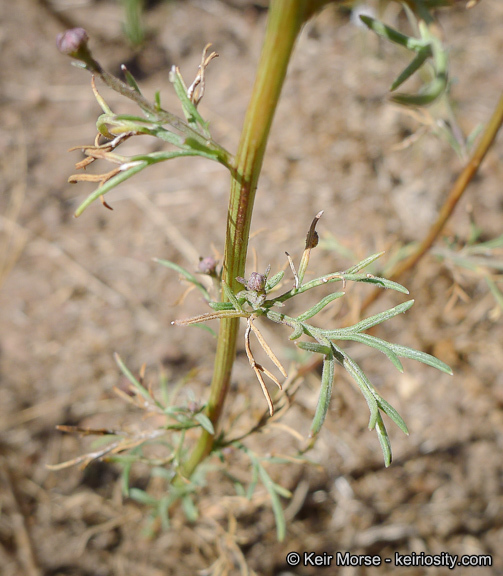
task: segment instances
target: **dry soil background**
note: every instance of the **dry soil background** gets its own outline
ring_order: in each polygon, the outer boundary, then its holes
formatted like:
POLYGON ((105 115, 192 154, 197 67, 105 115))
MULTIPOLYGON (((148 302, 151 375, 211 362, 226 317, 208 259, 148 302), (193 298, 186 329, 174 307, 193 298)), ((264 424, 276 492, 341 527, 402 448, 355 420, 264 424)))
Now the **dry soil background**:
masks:
MULTIPOLYGON (((267 494, 259 487, 251 503, 236 498, 218 470, 211 471, 201 497, 201 520, 187 525, 179 511, 173 515, 173 529, 150 540, 142 535, 146 511, 131 501, 122 501, 117 469, 106 463, 52 473, 45 466, 77 456, 87 447, 81 439, 54 430, 60 423, 98 427, 142 427, 144 415, 122 405, 111 389, 123 382, 112 355, 117 350, 134 371, 145 361, 148 377, 154 383, 161 367, 173 382, 197 366, 187 389, 204 398, 210 377, 214 341, 205 332, 171 327, 172 319, 201 311, 202 303, 193 292, 178 309, 174 306, 185 289, 176 274, 153 263, 151 257, 169 258, 193 270, 199 257, 223 250, 228 178, 223 169, 204 160, 183 160, 155 168, 115 189, 108 197, 113 213, 96 203, 77 221, 71 213, 92 187, 66 184, 80 153, 66 153, 69 147, 93 142, 98 111, 87 73, 73 68, 55 49, 55 35, 70 24, 87 28, 93 51, 105 67, 116 72, 124 61, 136 72, 147 97, 161 88, 165 108, 179 110, 167 77, 170 66, 177 63, 188 81, 195 72, 203 45, 211 41, 221 57, 210 65, 202 114, 210 120, 215 139, 235 151, 263 35, 266 13, 257 3, 208 0, 152 3, 147 13, 148 47, 136 54, 127 46, 121 31, 122 12, 117 1, 19 1, 0 3, 0 239, 1 243, 0 334, 0 575, 5 576, 151 576, 196 574, 213 565, 213 574, 237 574, 243 557, 256 574, 431 575, 449 573, 443 568, 289 568, 284 560, 288 551, 350 551, 355 554, 493 554, 492 568, 457 568, 463 574, 503 574, 503 377, 501 315, 481 273, 469 272, 430 255, 404 280, 417 304, 408 314, 379 329, 377 335, 435 354, 454 368, 453 378, 407 360, 404 375, 395 371, 381 355, 350 347, 377 387, 402 414, 412 432, 407 439, 390 425, 395 461, 386 471, 375 434, 367 431, 367 404, 342 371, 337 373, 330 413, 318 444, 309 455, 316 465, 269 467, 274 479, 295 493, 287 507, 288 531, 285 541, 278 545, 267 494)), ((388 249, 383 266, 401 244, 422 238, 463 164, 444 141, 427 132, 410 148, 396 146, 422 129, 419 117, 411 117, 386 102, 386 89, 404 64, 406 56, 352 25, 347 14, 329 8, 306 27, 296 49, 274 125, 258 193, 251 245, 257 252, 259 270, 271 263, 273 271, 285 265, 285 249, 298 258, 308 225, 316 212, 325 209, 319 228, 324 243, 313 253, 312 270, 318 274, 344 268, 374 251, 388 249), (335 239, 350 256, 334 250, 335 239)), ((465 134, 488 119, 503 87, 503 1, 483 0, 475 9, 446 11, 440 18, 449 45, 456 116, 465 134)), ((445 232, 457 250, 467 238, 471 216, 487 241, 502 234, 502 145, 500 136, 445 232)), ((247 407, 248 424, 262 413, 265 403, 240 347, 229 414, 247 407)), ((319 375, 308 374, 284 423, 305 436, 316 400, 319 375)), ((260 454, 294 453, 299 441, 282 428, 272 428, 249 443, 260 454)), ((263 331, 292 372, 298 360, 283 331, 263 331)), ((356 315, 367 290, 351 289, 343 309, 331 308, 322 321, 337 324, 337 311, 356 315)), ((238 477, 249 478, 248 464, 232 453, 228 463, 238 477)), ((372 313, 403 301, 399 294, 387 294, 372 307, 372 313)), ((132 112, 131 105, 103 89, 114 110, 132 112)), ((142 469, 133 480, 145 488, 148 478, 142 469)), ((144 144, 132 142, 131 153, 144 144)))

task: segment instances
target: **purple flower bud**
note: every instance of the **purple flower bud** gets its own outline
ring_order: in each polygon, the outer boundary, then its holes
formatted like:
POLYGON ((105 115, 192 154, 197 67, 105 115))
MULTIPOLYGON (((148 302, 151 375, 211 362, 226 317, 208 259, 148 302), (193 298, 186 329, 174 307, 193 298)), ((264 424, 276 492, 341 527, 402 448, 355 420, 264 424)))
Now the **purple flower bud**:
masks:
POLYGON ((84 63, 86 69, 93 73, 103 73, 102 69, 98 62, 94 60, 88 46, 88 36, 86 31, 82 28, 72 28, 58 35, 56 41, 58 49, 63 54, 68 55, 84 63))
POLYGON ((198 266, 198 271, 204 274, 210 275, 211 276, 215 276, 216 274, 217 261, 212 257, 206 257, 200 259, 198 266))
POLYGON ((247 285, 247 289, 252 291, 259 292, 263 292, 265 288, 266 280, 265 276, 257 272, 252 272, 248 281, 247 285))
POLYGON ((189 401, 187 407, 190 412, 195 413, 201 410, 199 409, 201 408, 199 403, 195 401, 189 401))
POLYGON ((65 32, 58 34, 56 41, 57 47, 60 52, 66 55, 78 58, 80 53, 83 49, 87 50, 87 43, 89 39, 87 32, 82 28, 74 28, 65 31, 65 32))

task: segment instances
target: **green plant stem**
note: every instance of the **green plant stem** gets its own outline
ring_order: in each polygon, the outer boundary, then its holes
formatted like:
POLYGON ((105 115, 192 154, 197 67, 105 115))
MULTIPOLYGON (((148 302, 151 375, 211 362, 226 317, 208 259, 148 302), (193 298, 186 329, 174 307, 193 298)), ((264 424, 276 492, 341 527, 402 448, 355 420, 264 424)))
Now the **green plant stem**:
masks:
MULTIPOLYGON (((309 0, 272 0, 269 11, 266 33, 250 103, 247 112, 235 161, 235 172, 232 179, 228 215, 222 280, 228 284, 234 293, 238 288, 236 277, 244 275, 249 235, 256 189, 262 165, 269 133, 296 39, 306 18, 314 11, 309 0)), ((211 389, 206 412, 216 431, 229 388, 232 368, 235 359, 236 343, 240 319, 221 319, 211 389)), ((215 437, 204 430, 197 445, 181 470, 181 476, 188 478, 203 459, 211 452, 215 437)))

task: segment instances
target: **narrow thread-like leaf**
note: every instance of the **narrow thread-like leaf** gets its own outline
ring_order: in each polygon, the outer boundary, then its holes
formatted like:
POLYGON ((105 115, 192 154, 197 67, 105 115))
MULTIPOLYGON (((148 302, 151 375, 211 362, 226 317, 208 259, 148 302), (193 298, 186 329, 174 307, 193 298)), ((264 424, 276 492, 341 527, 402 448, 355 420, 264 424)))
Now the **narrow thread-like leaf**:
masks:
POLYGON ((187 326, 204 322, 217 319, 226 319, 244 317, 248 315, 243 312, 235 310, 225 310, 221 311, 209 312, 192 318, 176 320, 171 323, 174 325, 183 326, 187 326))
POLYGON ((286 523, 284 513, 276 488, 275 484, 272 480, 263 466, 259 464, 258 472, 259 471, 260 478, 270 497, 277 530, 277 538, 280 543, 284 540, 286 533, 286 523))
POLYGON ((417 94, 406 94, 398 93, 392 96, 391 100, 396 103, 407 106, 426 106, 434 102, 445 90, 447 86, 447 77, 441 73, 429 83, 423 86, 417 94))
POLYGON ((315 437, 319 432, 324 422, 330 403, 332 392, 335 368, 335 359, 331 350, 329 350, 329 354, 326 355, 323 364, 320 392, 314 418, 311 425, 309 437, 315 437))
POLYGON ((184 114, 190 126, 204 133, 204 136, 209 137, 210 135, 207 129, 207 124, 202 117, 194 104, 187 95, 187 89, 179 70, 177 67, 173 67, 170 73, 169 78, 173 84, 176 93, 181 103, 184 114))
POLYGON ((161 265, 172 269, 176 271, 197 288, 203 295, 206 300, 210 300, 210 296, 208 292, 202 283, 191 273, 184 268, 177 264, 173 262, 166 260, 155 258, 153 260, 161 265))
POLYGON ((141 94, 141 91, 138 84, 135 79, 131 72, 128 70, 126 66, 122 65, 121 68, 124 75, 126 79, 127 84, 132 88, 139 94, 141 94))
POLYGON ((405 287, 393 281, 384 278, 378 277, 368 274, 358 274, 332 273, 312 280, 301 286, 299 289, 288 292, 275 299, 276 300, 282 302, 298 294, 303 293, 316 287, 334 282, 346 282, 350 281, 357 282, 371 283, 383 288, 388 288, 403 293, 408 294, 409 292, 405 287))
POLYGON ((228 310, 233 310, 234 308, 233 304, 230 302, 220 302, 210 301, 208 303, 211 308, 217 311, 228 310))
POLYGON ((400 415, 393 406, 392 406, 386 401, 381 397, 377 401, 379 407, 406 435, 410 435, 408 429, 404 421, 400 415))
POLYGON ((321 301, 305 312, 297 317, 296 320, 300 322, 303 322, 316 315, 317 314, 332 301, 341 297, 346 294, 343 292, 336 292, 324 297, 321 301))
POLYGON ((324 334, 331 339, 332 337, 343 338, 347 334, 352 334, 362 332, 371 328, 372 327, 390 319, 400 314, 405 312, 413 306, 415 300, 410 300, 392 308, 384 311, 361 321, 356 324, 346 328, 329 331, 325 331, 324 334))
POLYGON ((503 310, 503 295, 492 278, 488 275, 485 276, 486 283, 487 283, 489 288, 499 307, 503 310))
POLYGON ((445 373, 452 375, 453 373, 452 369, 446 364, 432 355, 404 346, 393 343, 389 343, 390 347, 399 357, 410 358, 431 366, 445 373))
POLYGON ((145 491, 135 487, 132 487, 129 492, 129 497, 134 500, 145 505, 156 506, 158 502, 156 498, 150 495, 145 491))
POLYGON ((392 84, 389 91, 394 91, 420 68, 424 63, 432 54, 431 48, 427 47, 419 51, 415 57, 412 61, 400 74, 392 84))
POLYGON ((367 334, 355 334, 347 333, 342 336, 327 336, 332 339, 343 340, 356 341, 371 347, 375 348, 385 354, 397 369, 401 372, 403 372, 403 367, 397 355, 391 348, 389 344, 385 341, 367 334))
POLYGON ((243 308, 230 287, 223 280, 222 282, 222 286, 224 293, 227 298, 232 304, 235 310, 237 310, 241 312, 243 312, 243 308))
MULTIPOLYGON (((258 461, 252 461, 252 476, 246 495, 248 500, 251 500, 252 497, 259 479, 259 468, 258 461)), ((249 452, 246 453, 250 456, 249 452)))
POLYGON ((341 349, 334 344, 333 345, 334 349, 343 357, 343 366, 358 385, 367 402, 370 412, 370 417, 368 426, 369 430, 373 430, 375 426, 379 412, 377 403, 372 385, 365 374, 357 363, 341 349))
POLYGON ((169 498, 162 498, 159 503, 158 510, 159 516, 161 520, 162 529, 165 531, 169 530, 170 526, 169 509, 173 501, 169 498))
POLYGON ((215 431, 213 425, 211 421, 204 413, 200 412, 201 413, 196 414, 194 418, 201 426, 204 430, 205 430, 210 434, 214 435, 215 431))
POLYGON ((372 263, 382 256, 386 252, 382 251, 369 256, 360 262, 341 273, 343 274, 353 274, 358 272, 372 263))
POLYGON ((425 41, 410 37, 409 37, 399 32, 377 20, 369 16, 364 15, 360 15, 360 18, 364 24, 381 37, 385 38, 410 50, 416 51, 424 47, 425 41))
POLYGON ((138 392, 147 402, 152 403, 156 405, 161 408, 164 408, 160 403, 152 397, 148 391, 134 376, 124 363, 118 353, 114 353, 114 358, 120 369, 127 378, 133 385, 138 392))
POLYGON ((271 290, 283 279, 284 275, 284 271, 280 271, 271 278, 267 280, 265 287, 265 291, 267 292, 271 290))
POLYGON ((379 413, 376 422, 376 430, 379 442, 380 443, 384 458, 385 466, 388 467, 390 466, 392 459, 391 443, 384 423, 380 414, 379 413))
POLYGON ((331 351, 330 346, 323 345, 316 342, 309 342, 301 341, 296 343, 298 347, 309 352, 317 353, 325 355, 330 355, 331 351))
POLYGON ((292 492, 286 488, 277 483, 273 483, 274 489, 277 494, 282 497, 287 499, 292 497, 292 492))
POLYGON ((185 515, 188 521, 192 523, 196 521, 199 515, 197 508, 194 503, 190 495, 187 495, 182 498, 182 507, 185 515))
POLYGON ((99 187, 86 198, 80 205, 74 213, 75 217, 80 216, 85 209, 93 202, 119 184, 130 178, 152 164, 174 158, 186 156, 193 156, 202 155, 198 152, 190 150, 181 151, 167 152, 161 155, 157 154, 146 155, 131 158, 129 162, 125 165, 126 167, 99 187))
POLYGON ((302 336, 304 332, 304 328, 300 322, 295 322, 293 325, 293 332, 289 335, 289 340, 293 340, 297 339, 301 336, 302 336))

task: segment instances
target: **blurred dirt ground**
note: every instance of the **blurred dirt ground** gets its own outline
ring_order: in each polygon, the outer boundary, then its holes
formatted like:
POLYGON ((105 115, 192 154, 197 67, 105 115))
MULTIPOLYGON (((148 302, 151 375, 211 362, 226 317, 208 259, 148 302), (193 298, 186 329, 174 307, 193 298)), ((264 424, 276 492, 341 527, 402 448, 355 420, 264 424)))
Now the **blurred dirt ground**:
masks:
MULTIPOLYGON (((173 383, 194 370, 186 389, 204 400, 211 374, 214 340, 206 332, 170 326, 171 320, 204 310, 195 292, 175 306, 186 289, 175 273, 152 262, 153 257, 166 258, 194 270, 199 256, 222 253, 229 180, 223 168, 202 160, 181 160, 155 167, 108 194, 113 213, 94 203, 77 221, 71 214, 93 185, 66 183, 81 155, 67 148, 93 142, 98 107, 91 92, 89 74, 74 68, 55 48, 55 35, 69 25, 86 27, 95 56, 113 73, 126 61, 149 98, 160 88, 164 107, 180 113, 167 74, 175 62, 189 82, 196 72, 203 46, 210 41, 221 56, 208 69, 207 91, 200 108, 218 142, 235 151, 263 36, 266 13, 259 3, 194 0, 150 3, 146 16, 149 46, 135 54, 123 38, 119 2, 22 0, 0 3, 0 191, 0 319, 0 575, 5 576, 85 576, 239 574, 245 564, 260 575, 316 574, 367 575, 390 573, 410 576, 448 574, 448 569, 386 567, 289 568, 285 560, 288 551, 366 554, 492 554, 492 568, 459 568, 463 574, 503 574, 503 368, 501 312, 487 287, 485 265, 472 272, 454 264, 452 256, 469 237, 471 218, 482 231, 481 240, 494 239, 503 232, 503 150, 500 136, 445 231, 453 247, 447 258, 428 256, 403 280, 416 302, 410 312, 379 328, 375 335, 432 353, 453 366, 453 378, 408 360, 401 375, 381 356, 351 345, 350 349, 387 400, 399 410, 411 430, 408 438, 389 424, 394 454, 393 466, 385 470, 375 433, 367 431, 367 404, 342 371, 337 372, 331 408, 318 444, 308 455, 314 465, 268 466, 273 478, 294 493, 291 501, 284 500, 288 525, 286 540, 278 544, 267 493, 259 485, 251 502, 239 498, 217 468, 210 470, 200 498, 200 519, 192 526, 175 510, 171 530, 148 539, 144 534, 146 509, 121 497, 119 469, 106 462, 54 472, 45 466, 74 458, 90 447, 83 439, 54 430, 57 424, 133 429, 147 425, 143 414, 123 404, 111 389, 124 383, 112 356, 116 350, 134 372, 145 362, 149 381, 155 382, 162 370, 173 383)), ((422 238, 463 164, 446 142, 427 131, 410 147, 399 147, 434 117, 448 119, 444 108, 432 108, 424 118, 409 115, 386 102, 387 87, 406 62, 406 55, 351 24, 348 14, 329 8, 307 25, 298 44, 275 121, 257 196, 251 242, 261 271, 270 263, 274 272, 285 265, 285 250, 298 259, 311 218, 321 209, 326 210, 318 228, 323 242, 313 254, 310 267, 316 275, 342 269, 374 252, 388 250, 380 266, 386 266, 402 244, 422 238)), ((440 17, 450 49, 456 117, 465 135, 488 119, 503 87, 503 1, 484 0, 473 10, 454 9, 440 17)), ((317 396, 320 375, 309 372, 285 418, 248 442, 258 454, 294 454, 301 441, 279 423, 306 437, 317 396)), ((259 418, 266 406, 248 365, 241 342, 227 413, 234 416, 245 409, 244 426, 259 418)), ((328 309, 321 321, 337 326, 343 313, 356 317, 368 289, 349 287, 345 305, 328 309)), ((301 358, 282 331, 264 327, 265 336, 292 373, 301 358)), ((249 464, 230 452, 228 467, 239 479, 250 480, 249 464)), ((128 103, 103 88, 102 93, 116 111, 135 112, 128 103)), ((392 292, 376 302, 368 315, 405 300, 392 292)), ((149 476, 141 467, 132 480, 145 489, 149 476)), ((142 140, 130 143, 131 154, 145 144, 142 140)), ((393 7, 387 13, 388 23, 399 17, 393 7)))

